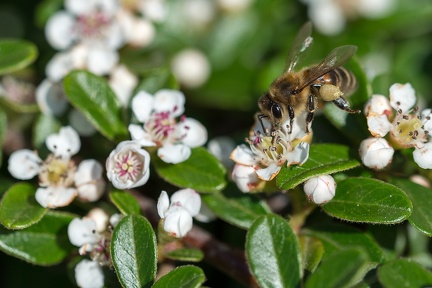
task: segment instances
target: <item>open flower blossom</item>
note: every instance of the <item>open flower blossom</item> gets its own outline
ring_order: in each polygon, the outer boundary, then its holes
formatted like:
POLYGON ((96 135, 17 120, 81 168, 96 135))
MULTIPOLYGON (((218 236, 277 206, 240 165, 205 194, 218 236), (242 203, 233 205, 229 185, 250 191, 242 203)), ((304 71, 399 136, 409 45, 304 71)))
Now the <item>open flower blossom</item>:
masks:
POLYGON ((201 199, 198 193, 191 189, 181 189, 173 194, 169 200, 168 195, 165 191, 162 191, 157 204, 158 215, 163 219, 163 226, 164 230, 174 237, 181 238, 185 236, 192 228, 193 224, 193 218, 199 214, 201 207, 201 199))
POLYGON ((176 164, 185 161, 191 154, 191 148, 198 147, 204 145, 207 140, 207 130, 201 123, 192 118, 188 118, 183 115, 185 108, 185 97, 183 93, 177 90, 161 89, 153 95, 141 90, 132 100, 132 109, 135 116, 143 125, 134 124, 130 124, 128 129, 133 139, 145 147, 158 147, 157 154, 164 162, 176 164))
POLYGON ((77 195, 81 200, 88 201, 95 201, 99 199, 103 192, 105 184, 102 175, 102 166, 95 160, 84 160, 77 167, 71 159, 79 150, 81 145, 79 136, 75 130, 69 126, 60 129, 59 133, 48 136, 46 140, 46 145, 51 152, 45 161, 41 160, 36 152, 26 149, 17 150, 10 155, 8 169, 12 176, 21 180, 28 180, 38 175, 40 187, 36 191, 36 200, 42 207, 54 208, 67 206, 77 195))
POLYGON ((413 88, 409 83, 405 84, 395 83, 390 88, 390 95, 389 99, 382 95, 373 95, 366 105, 365 112, 367 119, 368 128, 371 133, 377 140, 367 139, 363 141, 360 147, 360 153, 363 163, 370 168, 378 169, 382 169, 390 162, 393 155, 393 149, 414 148, 413 156, 415 161, 421 168, 428 169, 432 169, 432 144, 429 135, 432 131, 432 113, 431 109, 426 109, 420 112, 418 107, 414 107, 416 100, 415 92, 413 88))
POLYGON ((319 204, 324 204, 331 200, 335 196, 336 188, 336 183, 334 179, 331 175, 321 175, 316 177, 311 178, 305 181, 303 189, 309 199, 316 204, 321 205, 319 204))
MULTIPOLYGON (((289 133, 289 127, 283 124, 281 129, 270 132, 266 127, 264 133, 261 126, 255 126, 256 130, 252 132, 250 138, 245 140, 249 145, 249 147, 244 144, 237 146, 232 152, 230 158, 237 163, 233 170, 232 177, 241 191, 246 192, 256 191, 264 185, 260 181, 271 181, 278 173, 283 165, 302 165, 308 158, 310 145, 306 142, 309 135, 305 133, 305 123, 298 119, 306 118, 302 115, 295 118, 292 129, 292 133, 289 133)), ((269 123, 266 119, 262 119, 264 126, 268 127, 269 123)))
POLYGON ((148 181, 150 173, 149 167, 150 161, 150 156, 148 152, 142 148, 138 142, 134 141, 122 141, 117 146, 110 154, 106 161, 107 178, 111 181, 114 186, 119 189, 129 189, 143 185, 148 181))

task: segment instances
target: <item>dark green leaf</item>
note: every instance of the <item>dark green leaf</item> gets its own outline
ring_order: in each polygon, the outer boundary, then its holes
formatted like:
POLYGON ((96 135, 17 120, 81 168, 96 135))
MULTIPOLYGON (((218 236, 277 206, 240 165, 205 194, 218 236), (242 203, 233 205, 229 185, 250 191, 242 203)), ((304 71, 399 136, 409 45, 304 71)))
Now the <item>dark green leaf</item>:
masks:
POLYGON ((151 287, 156 288, 164 288, 168 287, 185 288, 196 288, 201 287, 205 280, 205 276, 201 268, 195 266, 187 265, 178 267, 162 277, 151 287))
POLYGON ((393 185, 375 179, 367 178, 349 178, 338 183, 335 197, 329 202, 322 207, 331 216, 341 219, 356 222, 376 223, 385 224, 393 224, 403 221, 409 217, 413 208, 410 200, 403 191, 393 185))
POLYGON ((360 163, 350 155, 349 147, 341 145, 331 144, 315 144, 310 146, 310 154, 308 160, 301 166, 283 167, 276 178, 276 182, 279 188, 287 190, 291 189, 302 183, 310 178, 326 174, 330 174, 354 168, 360 165, 360 163))
POLYGON ((341 250, 358 247, 364 249, 367 253, 369 259, 375 263, 381 263, 384 259, 383 253, 377 243, 368 235, 350 226, 338 224, 328 225, 327 224, 318 226, 310 227, 302 232, 302 234, 318 238, 324 246, 324 253, 323 258, 327 258, 335 252, 341 250))
POLYGON ((316 269, 322 258, 324 251, 324 247, 321 241, 315 238, 306 236, 299 236, 299 242, 300 248, 302 255, 302 263, 303 269, 306 269, 312 272, 316 269))
POLYGON ((238 189, 229 189, 233 186, 229 185, 227 189, 220 193, 204 194, 202 195, 202 199, 205 203, 218 217, 231 224, 247 230, 258 217, 268 214, 270 210, 264 201, 253 195, 239 192, 238 189))
POLYGON ((63 81, 65 92, 70 102, 92 123, 94 127, 107 137, 111 139, 123 136, 127 134, 127 130, 121 119, 121 105, 118 99, 107 83, 106 80, 87 71, 73 71, 66 76, 63 81))
POLYGON ((41 206, 35 199, 35 193, 36 189, 32 185, 25 183, 20 183, 11 187, 4 195, 0 204, 0 221, 7 229, 22 229, 32 225, 40 221, 48 209, 41 206))
POLYGON ((322 263, 308 279, 305 286, 306 288, 319 287, 353 287, 353 285, 359 283, 370 268, 367 259, 367 254, 360 249, 350 248, 352 249, 342 250, 334 253, 322 263))
POLYGON ((409 222, 416 228, 429 236, 432 236, 432 214, 430 210, 432 206, 432 199, 430 196, 432 190, 418 184, 412 182, 406 179, 393 179, 392 183, 403 190, 407 194, 411 201, 413 206, 412 212, 408 219, 409 222))
POLYGON ((125 215, 134 214, 139 214, 141 213, 141 209, 139 204, 137 200, 129 193, 122 191, 112 191, 109 195, 110 200, 114 203, 115 206, 119 209, 121 213, 125 215))
POLYGON ((295 235, 287 221, 279 216, 272 214, 259 217, 252 225, 247 233, 246 242, 246 248, 247 260, 252 273, 261 287, 295 287, 299 284, 301 277, 301 265, 300 260, 301 258, 299 246, 295 235))
POLYGON ((378 269, 378 277, 379 281, 383 286, 387 288, 420 287, 432 287, 432 273, 424 268, 419 264, 413 261, 406 259, 398 259, 391 261, 384 264, 378 269))
POLYGON ((136 288, 141 287, 151 287, 156 276, 157 254, 157 250, 156 238, 152 227, 148 221, 144 217, 137 215, 128 215, 115 227, 112 238, 111 249, 111 254, 114 266, 119 279, 122 286, 128 288, 132 287, 136 288))
POLYGON ((0 110, 0 167, 3 159, 2 149, 5 137, 7 130, 7 117, 5 112, 1 109, 0 110))
POLYGON ((16 231, 6 230, 0 226, 0 249, 5 253, 34 264, 46 266, 57 264, 67 257, 72 250, 78 249, 70 244, 67 234, 67 229, 68 225, 73 218, 73 215, 59 212, 48 211, 39 222, 25 229, 16 231))
POLYGON ((24 68, 32 63, 36 58, 38 54, 37 48, 34 44, 27 41, 19 40, 2 40, 0 43, 0 75, 4 75, 24 68))
POLYGON ((48 115, 41 113, 36 120, 33 127, 33 136, 32 138, 33 142, 33 146, 38 148, 43 147, 48 136, 59 131, 61 127, 61 124, 58 119, 57 119, 53 116, 48 115))
POLYGON ((179 249, 166 253, 164 256, 169 259, 183 261, 194 262, 198 262, 202 260, 204 256, 203 252, 201 250, 197 249, 187 248, 183 248, 185 249, 179 249))
POLYGON ((183 162, 178 164, 169 164, 164 162, 158 158, 154 160, 156 171, 163 179, 172 184, 184 188, 190 188, 200 192, 216 192, 221 190, 226 186, 225 175, 226 171, 222 164, 211 154, 203 147, 193 148, 190 158, 183 162))

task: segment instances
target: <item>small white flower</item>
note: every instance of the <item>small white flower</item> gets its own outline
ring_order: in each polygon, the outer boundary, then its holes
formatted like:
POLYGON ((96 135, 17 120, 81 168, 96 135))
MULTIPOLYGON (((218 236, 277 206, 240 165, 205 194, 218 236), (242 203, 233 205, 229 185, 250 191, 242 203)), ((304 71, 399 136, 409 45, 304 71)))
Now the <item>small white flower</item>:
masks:
POLYGON ((158 215, 164 220, 163 224, 164 230, 174 237, 180 238, 185 236, 192 228, 193 223, 192 218, 196 216, 200 212, 201 206, 201 199, 198 193, 191 189, 183 189, 174 193, 171 197, 171 201, 170 201, 166 192, 162 191, 157 204, 158 215))
POLYGON ((74 175, 74 181, 77 188, 78 196, 81 200, 92 202, 99 200, 102 195, 104 191, 105 186, 105 182, 102 176, 103 169, 101 164, 95 160, 90 159, 88 160, 83 160, 79 165, 74 175))
POLYGON ((101 234, 97 230, 97 222, 90 218, 86 218, 80 219, 75 217, 68 226, 68 236, 71 243, 75 246, 79 247, 83 250, 81 254, 92 251, 102 238, 101 234))
POLYGON ((115 150, 111 152, 106 162, 107 177, 117 189, 129 189, 143 185, 148 181, 150 173, 149 167, 150 159, 149 153, 145 150, 135 141, 124 141, 119 143, 115 150))
POLYGON ((70 126, 66 126, 61 128, 58 134, 53 134, 48 136, 46 140, 46 145, 49 150, 57 157, 61 157, 64 159, 68 159, 79 151, 81 144, 79 136, 77 132, 70 126))
POLYGON ((332 199, 335 195, 336 187, 336 183, 332 176, 328 175, 320 175, 322 176, 314 177, 309 179, 305 182, 303 187, 304 191, 310 200, 319 205, 326 203, 332 199))
POLYGON ((10 155, 8 165, 8 169, 10 173, 14 178, 22 180, 26 180, 30 179, 39 174, 43 162, 35 152, 27 149, 21 149, 23 150, 18 150, 14 152, 10 155))
POLYGON ((79 262, 75 267, 75 279, 78 286, 82 288, 100 288, 104 287, 104 275, 101 266, 95 261, 84 259, 79 262))
POLYGON ((416 102, 415 90, 413 88, 410 83, 402 84, 396 83, 391 86, 389 90, 390 92, 390 102, 392 107, 396 110, 402 110, 402 112, 407 112, 414 107, 414 106, 416 102))
POLYGON ((384 138, 369 138, 362 141, 360 147, 359 151, 361 159, 364 165, 370 168, 375 169, 382 169, 391 163, 394 152, 394 150, 384 138))
POLYGON ((173 73, 176 78, 180 83, 186 87, 191 88, 195 88, 203 85, 208 78, 210 74, 210 66, 209 62, 204 54, 198 50, 194 49, 185 49, 174 56, 171 65, 173 73))

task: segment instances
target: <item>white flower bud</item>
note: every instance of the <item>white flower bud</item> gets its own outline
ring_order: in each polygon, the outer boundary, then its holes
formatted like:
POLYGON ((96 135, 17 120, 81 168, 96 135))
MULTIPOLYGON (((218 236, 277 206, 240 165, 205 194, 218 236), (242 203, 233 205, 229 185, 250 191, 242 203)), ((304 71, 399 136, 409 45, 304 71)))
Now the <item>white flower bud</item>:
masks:
POLYGON ((186 87, 191 88, 195 88, 203 85, 208 78, 210 74, 210 65, 205 55, 201 52, 197 50, 193 49, 187 49, 178 53, 174 58, 171 65, 173 73, 180 83, 186 87))
POLYGON ((109 215, 103 209, 99 208, 93 208, 87 213, 86 218, 91 219, 96 223, 96 231, 100 233, 104 232, 107 228, 109 221, 109 215))
POLYGON ((331 200, 335 195, 336 183, 332 176, 328 175, 322 175, 317 177, 312 178, 306 181, 303 188, 306 194, 310 200, 317 204, 323 204, 331 200))
MULTIPOLYGON (((88 244, 96 244, 100 239, 100 235, 96 232, 97 227, 97 223, 93 219, 87 218, 82 219, 74 218, 70 223, 68 227, 68 235, 70 242, 74 245, 78 247, 88 244)), ((92 249, 86 250, 88 251, 92 249)))
POLYGON ((360 156, 364 165, 370 168, 379 170, 387 166, 392 160, 393 154, 394 154, 394 150, 384 138, 369 138, 362 141, 359 150, 360 156))
POLYGON ((104 275, 101 266, 97 262, 85 259, 78 263, 75 267, 75 279, 78 286, 82 288, 102 288, 104 285, 104 275))

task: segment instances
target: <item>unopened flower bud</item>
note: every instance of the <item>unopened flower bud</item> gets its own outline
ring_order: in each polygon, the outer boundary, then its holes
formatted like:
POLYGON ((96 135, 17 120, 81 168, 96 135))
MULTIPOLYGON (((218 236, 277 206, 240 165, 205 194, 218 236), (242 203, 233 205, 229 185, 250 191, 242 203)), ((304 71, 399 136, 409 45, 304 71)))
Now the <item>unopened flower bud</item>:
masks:
POLYGON ((303 188, 308 198, 316 204, 323 204, 331 200, 335 195, 336 183, 332 176, 328 175, 323 175, 316 177, 312 178, 306 181, 303 188))
POLYGON ((387 166, 392 160, 393 154, 394 154, 394 150, 384 138, 369 138, 362 141, 360 147, 359 151, 361 159, 364 165, 370 168, 379 170, 387 166))

